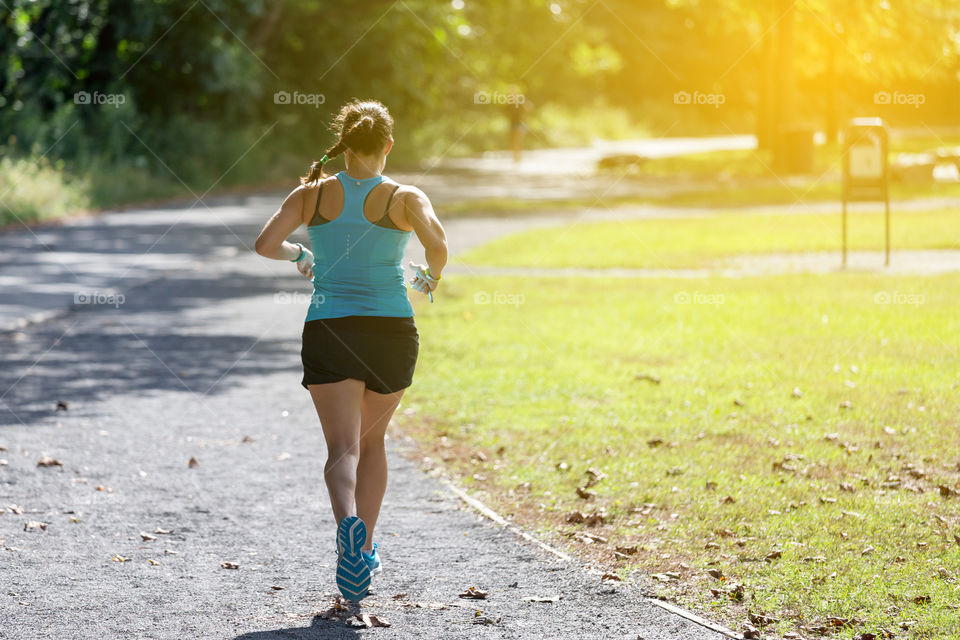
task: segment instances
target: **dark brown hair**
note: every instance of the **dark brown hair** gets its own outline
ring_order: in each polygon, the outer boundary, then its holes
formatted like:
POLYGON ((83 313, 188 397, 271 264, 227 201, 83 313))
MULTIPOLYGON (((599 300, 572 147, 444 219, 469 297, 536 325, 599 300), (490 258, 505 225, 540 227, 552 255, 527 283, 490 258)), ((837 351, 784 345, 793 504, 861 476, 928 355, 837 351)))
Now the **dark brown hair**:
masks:
MULTIPOLYGON (((328 161, 348 150, 362 154, 375 154, 381 152, 392 136, 393 119, 385 105, 376 100, 360 100, 354 99, 341 107, 332 124, 332 128, 337 137, 337 142, 325 152, 328 161)), ((307 175, 300 178, 301 184, 306 184, 325 177, 322 161, 313 161, 307 175)))

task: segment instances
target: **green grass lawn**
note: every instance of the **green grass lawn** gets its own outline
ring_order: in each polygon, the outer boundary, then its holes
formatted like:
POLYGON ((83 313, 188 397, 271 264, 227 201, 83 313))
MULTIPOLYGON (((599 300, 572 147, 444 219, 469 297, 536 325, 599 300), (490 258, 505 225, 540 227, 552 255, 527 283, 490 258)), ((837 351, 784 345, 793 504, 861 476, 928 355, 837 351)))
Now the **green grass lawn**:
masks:
MULTIPOLYGON (((566 266, 606 268, 613 267, 705 267, 734 254, 840 250, 841 217, 839 213, 828 215, 771 215, 740 213, 727 213, 705 218, 653 219, 618 222, 584 223, 511 235, 482 246, 458 258, 458 262, 507 266, 561 267, 566 266)), ((893 248, 930 249, 960 249, 960 212, 952 210, 893 212, 890 217, 893 248)), ((851 213, 849 217, 849 239, 851 249, 882 249, 884 245, 884 220, 882 212, 851 213)))
MULTIPOLYGON (((450 276, 437 296, 437 303, 418 308, 422 352, 416 383, 406 397, 402 428, 416 437, 428 457, 451 470, 501 512, 623 575, 635 569, 656 576, 659 593, 738 627, 750 613, 779 619, 765 630, 776 634, 827 627, 840 639, 888 630, 897 637, 954 638, 960 636, 960 395, 960 274, 914 278, 861 274, 827 276, 798 275, 736 279, 595 279, 498 279, 450 276), (586 499, 577 495, 592 467, 603 474, 586 499), (576 511, 604 520, 592 525, 566 522, 576 511), (591 545, 583 534, 599 536, 591 545)), ((788 229, 800 219, 780 219, 788 229)))

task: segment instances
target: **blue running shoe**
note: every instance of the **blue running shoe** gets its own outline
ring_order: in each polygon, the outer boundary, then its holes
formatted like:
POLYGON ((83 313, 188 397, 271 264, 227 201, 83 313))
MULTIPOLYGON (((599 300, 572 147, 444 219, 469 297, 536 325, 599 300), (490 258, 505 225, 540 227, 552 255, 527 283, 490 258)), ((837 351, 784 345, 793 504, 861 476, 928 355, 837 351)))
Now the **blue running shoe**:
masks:
POLYGON ((373 543, 373 551, 369 553, 365 551, 362 552, 364 559, 368 565, 371 576, 378 574, 382 571, 380 559, 378 552, 378 547, 377 543, 373 543))
POLYGON ((366 540, 366 525, 358 516, 348 516, 341 521, 338 526, 337 540, 338 560, 336 574, 336 579, 339 590, 345 599, 356 601, 366 596, 370 583, 370 568, 363 556, 361 550, 366 540))

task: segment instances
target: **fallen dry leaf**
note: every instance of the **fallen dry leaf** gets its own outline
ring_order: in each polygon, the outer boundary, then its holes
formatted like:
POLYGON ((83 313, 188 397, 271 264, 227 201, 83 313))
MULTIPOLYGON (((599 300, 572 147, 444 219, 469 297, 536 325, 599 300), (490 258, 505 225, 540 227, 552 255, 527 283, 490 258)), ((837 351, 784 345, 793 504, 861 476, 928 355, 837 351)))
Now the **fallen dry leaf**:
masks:
POLYGON ((605 573, 601 576, 601 580, 614 581, 618 582, 623 580, 615 574, 605 573))
POLYGON ((585 522, 586 516, 580 511, 573 511, 566 516, 566 522, 575 524, 585 522))
POLYGON ((655 448, 664 444, 664 440, 660 438, 654 438, 647 440, 647 445, 651 448, 655 448))
POLYGON ((482 615, 482 611, 477 610, 472 620, 472 624, 493 625, 499 624, 502 620, 501 617, 494 618, 482 615))
POLYGON ((762 637, 759 630, 751 623, 744 623, 743 628, 742 636, 744 640, 760 640, 762 637))
POLYGON ((718 569, 709 569, 706 573, 712 577, 719 580, 725 580, 724 575, 722 571, 718 569))
POLYGON ((597 484, 607 477, 607 475, 601 471, 595 468, 591 467, 584 472, 589 477, 585 486, 589 487, 593 486, 597 484))
POLYGON ((527 602, 546 603, 553 603, 557 602, 561 599, 561 595, 557 595, 545 596, 527 596, 522 599, 527 602))
POLYGON ((639 549, 638 549, 637 545, 633 545, 629 546, 619 546, 614 549, 621 554, 628 555, 633 555, 637 553, 639 549))
POLYGON ((960 492, 944 484, 937 486, 941 496, 946 497, 953 497, 960 496, 960 492))
POLYGON ((349 626, 360 628, 385 627, 391 626, 390 622, 384 618, 373 614, 362 613, 349 618, 344 622, 349 626))
POLYGON ((486 599, 488 593, 480 590, 475 587, 469 587, 463 592, 457 595, 461 598, 470 599, 486 599))
POLYGON ((488 458, 487 454, 480 450, 476 450, 471 455, 471 459, 472 459, 478 462, 487 462, 488 458))
POLYGON ((23 514, 23 508, 15 504, 9 504, 5 506, 12 514, 19 515, 23 514))
MULTIPOLYGON (((402 607, 417 608, 433 610, 439 610, 448 609, 452 606, 446 603, 427 601, 422 602, 403 602, 399 605, 402 607)), ((393 599, 397 599, 395 595, 393 599)))
POLYGON ((48 524, 44 522, 38 521, 27 521, 24 525, 23 531, 26 531, 40 529, 38 530, 46 531, 48 524))
POLYGON ((172 530, 167 530, 159 527, 155 527, 154 534, 163 535, 172 533, 172 530))
POLYGON ((782 552, 779 550, 774 550, 765 556, 765 560, 768 562, 772 562, 774 560, 782 558, 782 552))
POLYGON ((239 569, 239 564, 233 562, 227 561, 223 561, 225 562, 221 562, 220 566, 225 569, 229 569, 234 570, 239 569))
POLYGON ((118 562, 122 563, 126 562, 130 560, 130 558, 124 557, 119 555, 115 555, 110 559, 114 562, 118 562))
POLYGON ((147 562, 152 566, 158 566, 161 564, 157 561, 152 559, 147 559, 147 562))
POLYGON ((245 435, 240 442, 249 444, 255 442, 255 440, 251 437, 249 435, 245 435))
POLYGON ((51 467, 55 466, 62 467, 62 463, 58 460, 54 458, 47 456, 43 456, 37 461, 36 466, 41 467, 51 467))
POLYGON ((576 490, 577 495, 581 498, 586 500, 594 497, 597 495, 596 492, 591 490, 584 487, 578 487, 576 490))
POLYGON ((922 595, 918 595, 913 598, 913 602, 918 605, 929 604, 931 601, 931 596, 924 594, 922 595))
POLYGON ((826 621, 827 627, 840 628, 855 626, 862 623, 859 619, 853 618, 828 617, 826 621))
POLYGON ((155 541, 157 538, 157 536, 142 531, 141 530, 140 535, 143 541, 155 541))
POLYGON ((758 627, 763 627, 778 623, 779 619, 759 614, 754 614, 748 611, 748 618, 750 622, 758 627))
POLYGON ((572 534, 573 539, 586 544, 590 544, 595 542, 604 544, 609 540, 605 537, 587 532, 576 532, 572 534))
POLYGON ((61 400, 56 402, 56 411, 67 411, 69 406, 67 402, 61 400))
POLYGON ((285 587, 277 585, 271 585, 270 589, 277 591, 283 590, 286 588, 285 587))
POLYGON ((727 495, 722 501, 723 504, 732 504, 736 502, 736 499, 731 496, 727 495))
POLYGON ((643 372, 636 375, 635 378, 638 381, 646 381, 656 385, 659 385, 661 382, 661 378, 657 375, 645 372, 643 372))
POLYGON ((186 465, 190 468, 194 468, 198 466, 199 464, 198 460, 195 457, 191 457, 186 465))

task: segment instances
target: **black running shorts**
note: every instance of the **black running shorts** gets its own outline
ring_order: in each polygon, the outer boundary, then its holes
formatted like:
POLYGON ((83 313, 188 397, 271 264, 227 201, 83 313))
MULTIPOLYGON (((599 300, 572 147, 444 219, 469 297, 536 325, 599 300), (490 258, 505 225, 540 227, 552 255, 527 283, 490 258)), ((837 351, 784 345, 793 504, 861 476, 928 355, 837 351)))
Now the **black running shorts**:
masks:
POLYGON ((413 317, 348 316, 337 318, 312 320, 304 323, 301 354, 304 371, 302 385, 333 383, 350 378, 364 381, 367 388, 382 394, 393 393, 411 385, 418 354, 418 334, 413 317))

